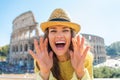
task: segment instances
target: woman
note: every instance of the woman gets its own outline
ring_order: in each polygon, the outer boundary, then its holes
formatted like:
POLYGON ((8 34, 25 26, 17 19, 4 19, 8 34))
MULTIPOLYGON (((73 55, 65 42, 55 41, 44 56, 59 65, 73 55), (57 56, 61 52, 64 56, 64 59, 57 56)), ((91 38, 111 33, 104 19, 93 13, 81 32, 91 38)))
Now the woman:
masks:
POLYGON ((80 30, 80 25, 76 24, 77 23, 70 22, 70 20, 66 13, 61 9, 55 9, 51 15, 48 21, 41 24, 41 28, 44 33, 44 38, 40 37, 39 43, 37 40, 34 40, 34 44, 36 53, 32 52, 34 51, 29 50, 30 55, 31 54, 35 61, 35 71, 37 74, 37 80, 92 80, 93 73, 92 72, 92 65, 93 59, 92 55, 89 50, 90 47, 84 45, 85 40, 84 37, 76 36, 76 35, 80 30))

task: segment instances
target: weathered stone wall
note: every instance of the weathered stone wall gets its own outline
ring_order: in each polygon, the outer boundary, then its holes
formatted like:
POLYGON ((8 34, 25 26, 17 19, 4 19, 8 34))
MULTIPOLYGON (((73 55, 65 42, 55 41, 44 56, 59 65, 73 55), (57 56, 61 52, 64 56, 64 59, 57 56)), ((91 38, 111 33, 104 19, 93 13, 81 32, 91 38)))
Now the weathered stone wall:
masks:
POLYGON ((29 12, 24 13, 14 19, 16 20, 13 21, 13 25, 12 32, 10 41, 9 60, 8 58, 9 62, 9 63, 13 64, 17 64, 21 66, 25 66, 30 67, 28 66, 33 66, 33 59, 28 52, 28 49, 30 49, 34 50, 33 41, 34 38, 38 36, 39 36, 38 30, 37 27, 38 25, 35 20, 32 12, 31 11, 27 11, 29 12))
POLYGON ((87 34, 80 34, 85 37, 88 43, 90 44, 91 48, 91 52, 93 53, 94 57, 94 64, 98 64, 102 62, 106 61, 106 53, 105 48, 104 39, 101 37, 95 35, 87 34))

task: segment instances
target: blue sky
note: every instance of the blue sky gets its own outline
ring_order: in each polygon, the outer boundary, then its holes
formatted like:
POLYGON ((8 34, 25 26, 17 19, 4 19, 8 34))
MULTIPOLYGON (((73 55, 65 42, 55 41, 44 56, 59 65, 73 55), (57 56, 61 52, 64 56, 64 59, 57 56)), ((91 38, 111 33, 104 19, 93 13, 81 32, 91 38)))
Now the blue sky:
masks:
POLYGON ((69 14, 72 21, 77 23, 81 25, 81 33, 93 34, 104 38, 105 42, 106 45, 110 45, 112 43, 116 41, 120 41, 120 36, 119 38, 120 30, 120 0, 0 0, 0 46, 11 43, 10 42, 10 36, 12 32, 12 23, 15 18, 21 14, 30 10, 32 11, 35 17, 36 21, 36 22, 40 23, 46 21, 50 15, 53 10, 57 8, 63 8, 69 14))

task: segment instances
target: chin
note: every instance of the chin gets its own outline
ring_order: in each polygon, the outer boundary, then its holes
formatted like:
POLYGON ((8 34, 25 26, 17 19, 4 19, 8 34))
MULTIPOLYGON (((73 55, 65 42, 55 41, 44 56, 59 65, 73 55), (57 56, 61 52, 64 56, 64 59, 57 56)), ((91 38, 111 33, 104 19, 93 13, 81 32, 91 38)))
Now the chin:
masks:
POLYGON ((55 51, 55 54, 58 56, 62 56, 66 54, 66 51, 57 51, 59 50, 55 51))

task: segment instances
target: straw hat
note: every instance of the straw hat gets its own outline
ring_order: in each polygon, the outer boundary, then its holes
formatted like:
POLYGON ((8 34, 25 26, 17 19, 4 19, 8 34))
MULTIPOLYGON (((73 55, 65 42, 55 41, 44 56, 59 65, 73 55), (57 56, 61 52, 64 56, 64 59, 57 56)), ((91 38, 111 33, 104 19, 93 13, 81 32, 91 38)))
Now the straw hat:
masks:
POLYGON ((50 17, 47 22, 40 23, 42 24, 40 25, 43 32, 45 32, 46 29, 52 26, 58 25, 62 25, 72 28, 74 30, 76 31, 74 32, 78 33, 80 30, 80 25, 76 23, 71 22, 69 18, 63 9, 57 8, 59 9, 55 9, 52 13, 50 17))

